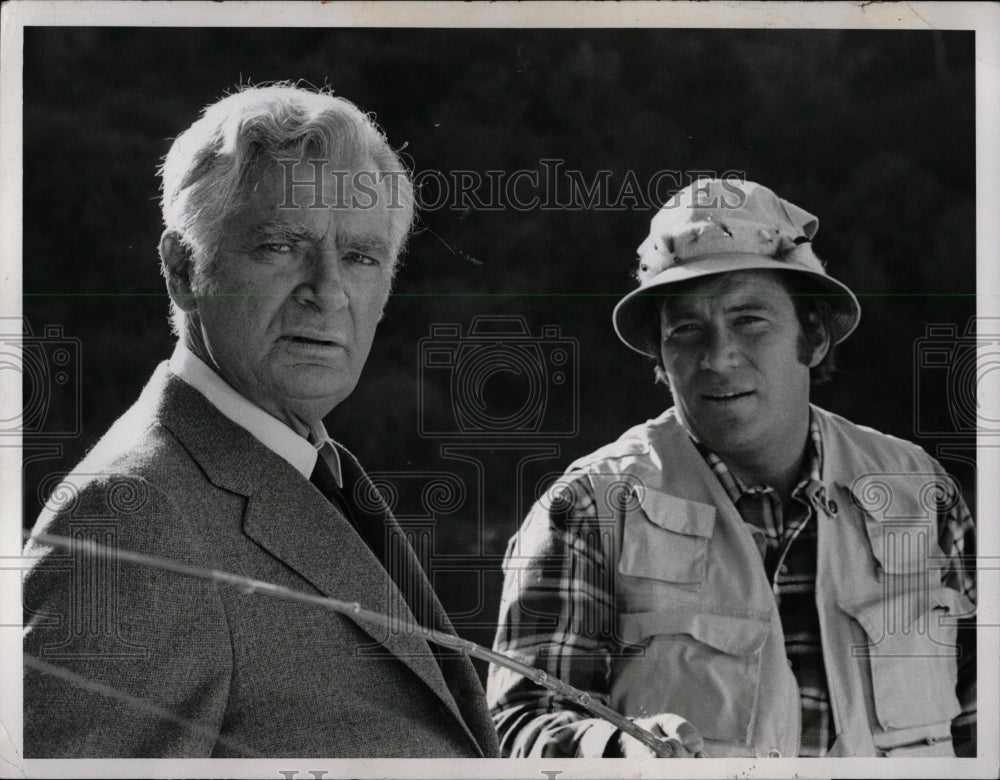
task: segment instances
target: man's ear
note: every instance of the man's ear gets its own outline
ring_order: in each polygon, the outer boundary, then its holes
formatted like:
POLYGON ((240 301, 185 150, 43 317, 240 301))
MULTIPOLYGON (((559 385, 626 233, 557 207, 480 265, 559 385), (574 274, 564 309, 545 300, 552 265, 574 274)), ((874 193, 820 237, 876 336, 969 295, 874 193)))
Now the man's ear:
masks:
POLYGON ((190 249, 183 244, 179 235, 174 231, 168 230, 162 234, 159 246, 160 257, 169 295, 172 301, 185 313, 191 313, 197 310, 197 303, 193 295, 192 286, 192 278, 194 267, 190 249))
POLYGON ((822 335, 822 339, 814 348, 808 364, 810 368, 817 366, 824 358, 831 347, 831 339, 830 334, 827 328, 823 325, 817 314, 813 313, 809 315, 813 325, 822 335))

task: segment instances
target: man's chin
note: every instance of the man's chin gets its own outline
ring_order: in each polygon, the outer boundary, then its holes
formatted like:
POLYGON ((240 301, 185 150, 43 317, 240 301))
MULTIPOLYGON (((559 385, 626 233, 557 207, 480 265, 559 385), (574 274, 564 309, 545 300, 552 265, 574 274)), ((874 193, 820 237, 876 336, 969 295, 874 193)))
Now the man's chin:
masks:
POLYGON ((304 376, 298 371, 279 378, 279 383, 276 389, 276 402, 284 409, 303 419, 310 420, 317 420, 327 415, 353 392, 357 381, 330 381, 345 378, 327 369, 319 376, 304 376))
POLYGON ((741 451, 752 445, 755 438, 755 421, 746 419, 739 415, 730 414, 722 416, 715 416, 711 419, 699 419, 696 425, 691 429, 702 444, 718 454, 729 452, 741 451))

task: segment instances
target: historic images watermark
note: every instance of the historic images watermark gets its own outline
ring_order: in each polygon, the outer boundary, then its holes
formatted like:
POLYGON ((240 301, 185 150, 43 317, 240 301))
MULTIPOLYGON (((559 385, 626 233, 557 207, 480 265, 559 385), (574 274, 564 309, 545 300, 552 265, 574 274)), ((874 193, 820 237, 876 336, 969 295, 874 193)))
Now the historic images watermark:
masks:
MULTIPOLYGON (((412 172, 412 196, 418 209, 425 212, 442 210, 467 211, 602 211, 649 210, 661 207, 673 192, 694 183, 696 198, 700 196, 707 208, 741 208, 745 195, 735 184, 745 179, 744 171, 681 171, 667 168, 642 177, 632 169, 617 173, 609 169, 587 172, 567 166, 565 159, 548 158, 539 160, 537 167, 511 170, 490 169, 482 170, 461 169, 448 171, 430 169, 412 172), (713 179, 723 179, 725 193, 720 197, 698 189, 698 181, 713 179)), ((406 172, 363 169, 343 170, 322 159, 287 160, 277 162, 282 168, 283 199, 278 208, 335 208, 370 209, 381 203, 391 209, 405 207, 410 189, 405 183, 406 172)))

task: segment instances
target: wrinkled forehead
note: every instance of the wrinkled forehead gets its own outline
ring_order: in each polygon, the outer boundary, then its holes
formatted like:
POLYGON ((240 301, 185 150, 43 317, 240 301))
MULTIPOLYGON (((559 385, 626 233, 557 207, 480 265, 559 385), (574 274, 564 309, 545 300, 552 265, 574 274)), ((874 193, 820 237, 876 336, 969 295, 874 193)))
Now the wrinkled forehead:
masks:
POLYGON ((399 189, 402 173, 381 171, 373 161, 314 157, 307 152, 303 155, 263 159, 249 170, 242 183, 234 205, 235 209, 274 213, 278 216, 303 209, 319 213, 330 209, 343 218, 378 217, 384 222, 390 243, 399 247, 407 229, 407 215, 399 189))

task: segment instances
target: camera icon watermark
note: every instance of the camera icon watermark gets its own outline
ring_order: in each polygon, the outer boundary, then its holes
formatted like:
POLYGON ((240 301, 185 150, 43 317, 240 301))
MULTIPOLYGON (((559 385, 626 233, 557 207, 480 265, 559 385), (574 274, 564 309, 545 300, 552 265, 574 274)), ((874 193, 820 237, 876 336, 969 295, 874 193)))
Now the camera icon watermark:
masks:
POLYGON ((538 336, 531 335, 526 321, 522 316, 480 317, 474 317, 466 335, 459 324, 432 324, 430 336, 419 341, 418 428, 420 435, 437 438, 462 439, 492 437, 547 438, 576 436, 579 428, 579 405, 578 344, 576 339, 563 336, 558 325, 543 325, 538 336))
POLYGON ((968 321, 964 333, 960 335, 958 325, 953 323, 927 325, 925 336, 915 341, 914 366, 914 430, 917 435, 926 437, 972 439, 978 434, 1000 435, 1000 409, 990 403, 1000 392, 1000 318, 972 318, 968 321))
POLYGON ((11 372, 4 378, 14 381, 21 381, 23 389, 21 408, 5 410, 0 418, 0 436, 21 436, 25 439, 73 438, 81 433, 81 355, 80 340, 65 336, 61 325, 47 325, 41 335, 35 335, 27 319, 15 318, 3 318, 0 334, 0 371, 11 372))

